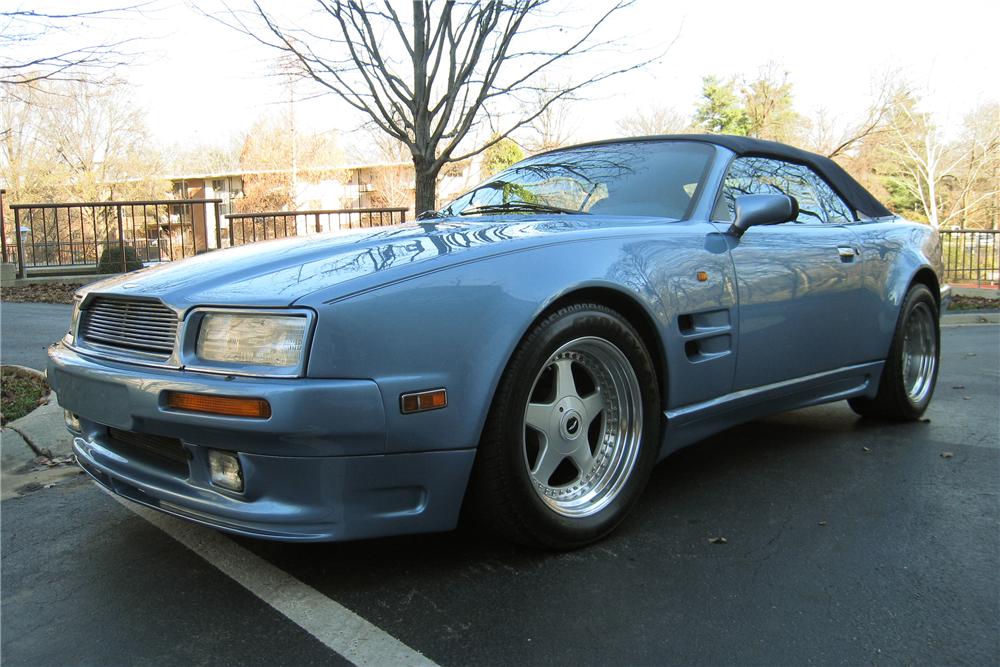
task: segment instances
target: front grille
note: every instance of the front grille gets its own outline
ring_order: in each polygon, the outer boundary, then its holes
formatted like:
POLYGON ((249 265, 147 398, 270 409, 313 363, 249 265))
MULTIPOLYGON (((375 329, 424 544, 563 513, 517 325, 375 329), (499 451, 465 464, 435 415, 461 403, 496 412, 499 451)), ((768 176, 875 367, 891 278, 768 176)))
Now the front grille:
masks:
POLYGON ((120 453, 127 456, 139 456, 146 459, 152 458, 161 465, 178 472, 186 473, 190 454, 179 439, 149 434, 132 432, 108 427, 108 433, 112 447, 120 453))
POLYGON ((153 355, 165 360, 172 354, 175 343, 178 323, 175 313, 158 301, 99 297, 92 301, 84 311, 80 327, 80 336, 83 341, 92 345, 117 349, 127 352, 153 355))

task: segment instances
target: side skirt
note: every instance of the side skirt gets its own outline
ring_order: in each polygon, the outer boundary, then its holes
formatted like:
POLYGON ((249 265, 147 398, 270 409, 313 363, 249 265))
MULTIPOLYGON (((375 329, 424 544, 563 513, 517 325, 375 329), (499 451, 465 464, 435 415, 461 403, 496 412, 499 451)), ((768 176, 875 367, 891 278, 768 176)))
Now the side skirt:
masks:
POLYGON ((659 460, 684 447, 733 426, 758 418, 777 413, 864 395, 872 396, 876 392, 884 361, 878 361, 846 367, 749 389, 742 390, 709 400, 667 410, 664 414, 666 423, 660 450, 659 460))

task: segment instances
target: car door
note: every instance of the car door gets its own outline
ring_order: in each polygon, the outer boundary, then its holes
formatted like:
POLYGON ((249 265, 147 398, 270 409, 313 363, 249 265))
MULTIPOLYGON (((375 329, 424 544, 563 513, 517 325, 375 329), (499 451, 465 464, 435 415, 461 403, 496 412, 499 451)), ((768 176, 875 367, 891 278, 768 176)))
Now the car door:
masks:
POLYGON ((848 223, 853 214, 826 183, 806 166, 763 157, 738 157, 731 162, 713 217, 723 224, 733 219, 735 197, 744 194, 780 193, 796 197, 800 210, 797 220, 779 225, 753 227, 730 247, 737 283, 739 335, 733 390, 747 389, 810 375, 856 363, 852 349, 855 332, 855 308, 862 286, 861 256, 857 238, 848 223))

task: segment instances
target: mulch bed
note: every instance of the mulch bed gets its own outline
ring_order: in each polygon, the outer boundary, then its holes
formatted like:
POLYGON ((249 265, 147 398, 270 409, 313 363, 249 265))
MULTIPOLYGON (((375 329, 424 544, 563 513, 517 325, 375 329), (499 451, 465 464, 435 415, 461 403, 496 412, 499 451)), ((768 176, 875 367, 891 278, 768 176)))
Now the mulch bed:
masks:
POLYGON ((985 297, 956 295, 952 297, 951 303, 948 310, 995 310, 1000 309, 1000 298, 989 298, 985 297))
POLYGON ((71 304, 73 295, 82 283, 76 282, 40 282, 9 286, 4 286, 0 291, 0 300, 11 302, 38 302, 71 304))
POLYGON ((27 414, 45 402, 49 389, 45 381, 34 375, 14 367, 2 366, 0 370, 0 425, 15 420, 27 414))

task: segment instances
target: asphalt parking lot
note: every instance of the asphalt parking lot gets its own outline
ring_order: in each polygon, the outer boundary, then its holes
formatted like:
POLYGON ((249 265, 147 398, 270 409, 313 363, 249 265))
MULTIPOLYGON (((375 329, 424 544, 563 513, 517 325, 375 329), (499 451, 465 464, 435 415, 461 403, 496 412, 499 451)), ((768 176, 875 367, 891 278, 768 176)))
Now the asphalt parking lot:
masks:
MULTIPOLYGON (((519 549, 467 531, 343 544, 293 545, 237 540, 156 514, 153 524, 80 477, 2 502, 2 651, 4 664, 322 664, 413 661, 418 653, 439 664, 996 664, 1000 657, 1000 497, 1000 325, 945 327, 941 376, 925 422, 892 425, 860 419, 843 402, 780 415, 729 430, 670 457, 657 468, 635 514, 610 539, 578 552, 554 554, 519 549)), ((8 354, 8 304, 4 304, 4 361, 8 354)))

